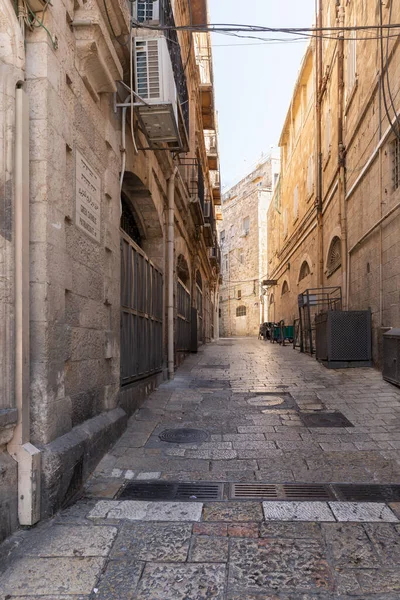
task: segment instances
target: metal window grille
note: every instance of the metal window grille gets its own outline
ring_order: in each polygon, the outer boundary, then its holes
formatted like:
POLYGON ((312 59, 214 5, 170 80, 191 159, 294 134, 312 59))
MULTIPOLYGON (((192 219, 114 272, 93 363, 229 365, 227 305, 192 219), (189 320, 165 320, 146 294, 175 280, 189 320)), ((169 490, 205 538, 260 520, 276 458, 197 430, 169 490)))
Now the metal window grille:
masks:
POLYGON ((307 261, 304 261, 302 264, 300 271, 299 280, 300 281, 306 278, 310 273, 310 269, 309 265, 307 261))
POLYGON ((162 346, 163 314, 163 277, 161 272, 153 265, 145 254, 133 241, 127 234, 123 232, 121 242, 121 385, 124 386, 161 370, 163 358, 162 346))
POLYGON ((333 239, 331 243, 328 256, 327 271, 328 276, 332 275, 341 265, 341 243, 340 238, 336 236, 333 239))
POLYGON ((137 0, 137 21, 142 22, 149 21, 153 19, 154 9, 154 4, 153 0, 137 0))
POLYGON ((191 296, 189 291, 183 283, 182 281, 178 280, 177 289, 177 333, 176 350, 182 352, 189 352, 191 348, 191 296))
POLYGON ((242 306, 238 306, 236 310, 236 317, 246 316, 247 310, 245 305, 240 305, 242 306))

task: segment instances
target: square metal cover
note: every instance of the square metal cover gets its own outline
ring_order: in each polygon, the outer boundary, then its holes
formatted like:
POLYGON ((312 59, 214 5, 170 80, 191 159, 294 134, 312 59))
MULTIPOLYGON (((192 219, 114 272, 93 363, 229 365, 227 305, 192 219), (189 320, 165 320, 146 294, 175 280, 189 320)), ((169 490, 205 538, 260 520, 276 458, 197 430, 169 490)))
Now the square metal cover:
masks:
POLYGON ((341 412, 325 412, 305 413, 300 412, 300 417, 303 423, 306 427, 313 428, 336 428, 355 427, 341 412))

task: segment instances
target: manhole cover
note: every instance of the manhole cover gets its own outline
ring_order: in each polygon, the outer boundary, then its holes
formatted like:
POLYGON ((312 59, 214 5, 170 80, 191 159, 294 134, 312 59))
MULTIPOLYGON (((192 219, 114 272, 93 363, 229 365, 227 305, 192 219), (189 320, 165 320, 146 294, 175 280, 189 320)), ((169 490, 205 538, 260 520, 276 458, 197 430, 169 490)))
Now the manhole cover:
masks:
POLYGON ((341 412, 334 412, 330 413, 324 412, 319 412, 317 413, 300 413, 300 417, 302 421, 305 426, 311 428, 315 427, 320 428, 333 428, 337 427, 341 428, 350 427, 355 427, 341 412))
POLYGON ((159 437, 161 441, 172 443, 198 443, 206 441, 208 438, 208 433, 202 430, 181 428, 179 429, 167 429, 160 433, 159 437))
POLYGON ((119 496, 120 499, 141 500, 185 501, 208 500, 218 500, 222 499, 223 483, 205 483, 157 482, 129 482, 119 496))
POLYGON ((356 502, 400 502, 400 485, 384 485, 372 484, 368 485, 356 484, 337 484, 333 487, 341 500, 356 502))
POLYGON ((247 399, 248 404, 252 405, 253 406, 277 406, 282 404, 285 403, 286 399, 281 397, 275 396, 277 397, 269 396, 256 396, 258 397, 247 399))

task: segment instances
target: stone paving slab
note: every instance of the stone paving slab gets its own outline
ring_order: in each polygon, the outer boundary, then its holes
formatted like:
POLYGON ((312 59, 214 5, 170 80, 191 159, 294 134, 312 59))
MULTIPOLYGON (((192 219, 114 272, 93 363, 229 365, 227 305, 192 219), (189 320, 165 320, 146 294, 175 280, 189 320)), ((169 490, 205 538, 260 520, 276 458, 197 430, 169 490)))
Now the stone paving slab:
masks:
POLYGON ((27 557, 17 560, 2 576, 0 582, 0 595, 7 596, 26 594, 29 589, 30 595, 55 595, 68 594, 73 595, 90 594, 96 582, 99 573, 105 563, 105 558, 86 558, 82 557, 72 558, 35 558, 27 557))
POLYGON ((399 483, 400 479, 400 390, 383 381, 379 372, 369 369, 328 370, 312 359, 290 349, 249 338, 225 340, 200 348, 198 354, 189 356, 177 372, 175 380, 162 384, 130 419, 125 433, 99 464, 86 488, 86 498, 30 531, 20 531, 0 548, 0 599, 35 600, 200 600, 212 598, 233 600, 400 600, 400 504, 346 507, 325 504, 323 513, 333 515, 330 521, 319 521, 319 513, 312 512, 313 521, 292 519, 302 514, 310 518, 306 503, 279 503, 279 515, 293 520, 265 520, 262 501, 187 503, 139 502, 112 500, 127 480, 282 483, 287 482, 399 483), (355 427, 349 428, 306 428, 301 421, 298 413, 323 411, 341 411, 355 427), (201 428, 209 434, 204 444, 170 444, 159 441, 159 434, 167 428, 201 428), (290 405, 270 406, 268 393, 290 399, 290 405), (227 366, 224 370, 203 367, 211 364, 227 366))
POLYGON ((386 504, 380 503, 370 503, 364 502, 360 503, 352 502, 333 502, 329 504, 331 509, 338 521, 363 522, 398 522, 398 519, 386 504))
POLYGON ((203 507, 203 503, 165 502, 131 501, 100 501, 96 505, 89 513, 87 518, 94 519, 114 519, 112 520, 124 519, 132 521, 175 521, 179 522, 186 521, 191 522, 200 520, 203 507))
POLYGON ((323 502, 281 502, 270 501, 266 502, 263 502, 263 509, 266 522, 267 521, 296 521, 324 522, 335 521, 335 518, 327 503, 323 502))

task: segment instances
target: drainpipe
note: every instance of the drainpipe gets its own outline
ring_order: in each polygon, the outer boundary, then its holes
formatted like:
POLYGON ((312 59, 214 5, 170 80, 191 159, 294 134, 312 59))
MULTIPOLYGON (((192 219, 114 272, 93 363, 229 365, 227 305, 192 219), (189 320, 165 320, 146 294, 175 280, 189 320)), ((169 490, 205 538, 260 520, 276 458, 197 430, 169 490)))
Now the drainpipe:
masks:
POLYGON ((18 462, 18 506, 19 524, 31 526, 40 519, 40 488, 41 452, 30 443, 30 375, 29 352, 29 190, 29 107, 28 98, 23 88, 17 88, 16 93, 15 149, 15 173, 14 177, 15 201, 15 228, 14 232, 15 254, 15 402, 18 412, 18 419, 14 434, 7 448, 8 452, 18 462))
POLYGON ((168 376, 170 380, 174 379, 174 292, 174 229, 175 195, 175 177, 179 168, 175 167, 168 181, 168 218, 167 241, 167 264, 168 286, 167 309, 168 333, 168 376))
MULTIPOLYGON (((339 173, 338 188, 341 235, 342 276, 342 296, 344 299, 344 309, 347 310, 349 306, 349 297, 347 288, 348 256, 347 225, 347 213, 345 179, 346 152, 343 141, 344 94, 344 30, 340 30, 338 37, 338 169, 339 173)), ((345 15, 345 6, 339 5, 339 27, 344 27, 345 15)))
MULTIPOLYGON (((317 230, 317 287, 323 287, 324 266, 323 247, 323 229, 322 196, 323 192, 322 185, 322 154, 321 109, 323 89, 322 88, 322 69, 323 45, 322 36, 318 36, 315 41, 315 96, 316 100, 315 121, 316 125, 315 129, 316 135, 315 144, 316 158, 315 162, 316 178, 316 197, 315 202, 316 208, 317 230)), ((316 0, 316 25, 318 29, 322 27, 322 0, 316 0)))

